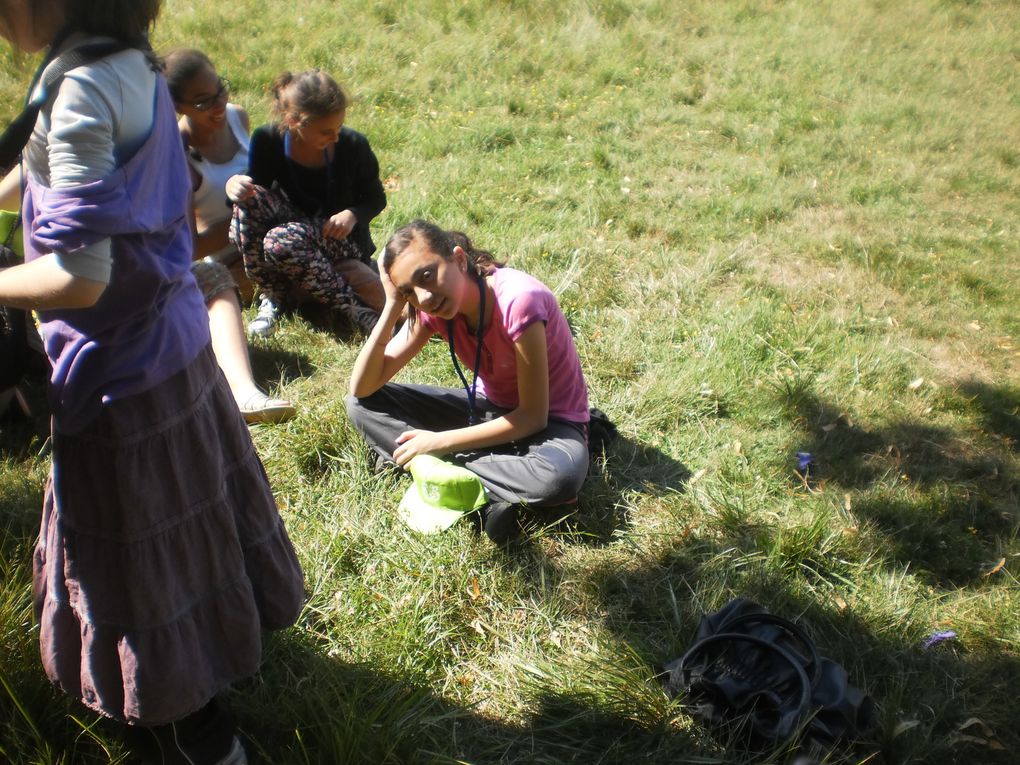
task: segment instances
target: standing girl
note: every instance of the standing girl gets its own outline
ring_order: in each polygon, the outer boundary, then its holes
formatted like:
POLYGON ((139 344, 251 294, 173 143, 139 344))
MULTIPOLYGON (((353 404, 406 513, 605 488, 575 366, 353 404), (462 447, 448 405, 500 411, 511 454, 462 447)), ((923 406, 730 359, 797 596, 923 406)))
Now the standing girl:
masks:
POLYGON ((385 298, 379 278, 369 259, 375 249, 369 230, 370 221, 385 208, 386 199, 376 158, 364 136, 344 126, 348 99, 331 76, 316 69, 295 75, 285 71, 273 85, 273 110, 278 122, 257 128, 251 139, 248 173, 229 179, 226 192, 236 206, 236 220, 229 233, 242 252, 247 273, 262 291, 259 313, 248 329, 253 335, 270 335, 290 294, 296 290, 339 312, 368 334, 376 323, 385 298))
POLYGON ((189 268, 192 247, 188 221, 189 179, 170 97, 147 42, 147 32, 159 12, 160 0, 0 0, 0 34, 29 53, 51 46, 37 89, 42 105, 24 153, 26 187, 23 205, 26 263, 0 272, 0 302, 38 311, 51 364, 52 468, 34 560, 34 587, 43 665, 52 681, 96 711, 142 728, 165 762, 243 764, 246 756, 216 696, 232 682, 258 671, 263 629, 293 624, 304 600, 301 572, 258 457, 209 346, 208 320, 189 268))
POLYGON ((477 249, 463 233, 446 231, 419 219, 398 230, 385 246, 380 271, 387 299, 381 318, 355 362, 347 405, 349 416, 378 455, 403 467, 418 454, 447 455, 477 475, 491 500, 483 512, 484 531, 498 544, 518 533, 517 511, 521 505, 559 505, 574 500, 588 469, 587 426, 589 415, 586 385, 569 327, 552 291, 533 277, 495 262, 490 253, 477 249), (465 390, 388 383, 437 333, 448 343, 454 364, 465 390), (413 309, 410 319, 393 339, 389 339, 407 304, 413 309), (468 386, 466 370, 473 372, 473 382, 468 386))
POLYGON ((241 292, 251 298, 251 285, 244 273, 239 250, 227 240, 232 211, 224 189, 228 178, 247 171, 249 120, 245 109, 229 102, 229 83, 218 75, 210 59, 200 50, 178 48, 164 57, 164 73, 180 119, 178 125, 187 155, 192 183, 193 222, 195 226, 195 260, 190 267, 207 305, 213 347, 218 363, 247 422, 280 422, 294 416, 296 410, 288 401, 269 397, 257 387, 253 377, 241 315, 241 292))

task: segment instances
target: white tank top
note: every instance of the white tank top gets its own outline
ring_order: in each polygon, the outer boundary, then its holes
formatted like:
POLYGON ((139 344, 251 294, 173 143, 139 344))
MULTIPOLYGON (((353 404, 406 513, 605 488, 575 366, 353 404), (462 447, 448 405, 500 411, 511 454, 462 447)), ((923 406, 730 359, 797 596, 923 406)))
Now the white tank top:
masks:
POLYGON ((227 123, 239 145, 239 149, 231 159, 224 163, 212 163, 203 157, 197 158, 193 152, 188 151, 188 161, 201 178, 200 184, 193 194, 193 203, 197 230, 201 233, 214 224, 222 222, 231 216, 232 208, 228 205, 225 187, 227 180, 234 175, 246 173, 248 168, 249 139, 241 122, 239 108, 232 104, 227 104, 227 123))

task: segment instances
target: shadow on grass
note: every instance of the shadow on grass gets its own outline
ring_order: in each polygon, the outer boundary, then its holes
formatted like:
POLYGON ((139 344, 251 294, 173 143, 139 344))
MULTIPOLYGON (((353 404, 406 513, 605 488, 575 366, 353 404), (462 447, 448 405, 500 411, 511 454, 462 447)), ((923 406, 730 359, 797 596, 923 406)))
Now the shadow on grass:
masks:
POLYGON ((361 346, 367 337, 351 321, 344 317, 336 310, 314 302, 305 302, 297 309, 296 313, 314 328, 330 335, 338 342, 355 344, 361 346))
MULTIPOLYGON (((235 686, 231 701, 253 765, 317 763, 328 765, 443 763, 625 763, 636 757, 649 762, 724 762, 710 757, 687 759, 700 748, 695 739, 661 725, 641 725, 626 716, 599 711, 566 695, 548 692, 532 699, 534 710, 519 727, 491 719, 475 709, 441 698, 399 666, 383 670, 327 657, 324 647, 314 645, 308 635, 290 631, 269 638, 262 673, 235 686)), ((20 760, 83 763, 136 762, 123 741, 123 729, 49 689, 37 665, 21 668, 12 689, 28 719, 10 705, 10 697, 0 686, 0 710, 12 712, 0 729, 0 750, 20 760)))
POLYGON ((969 397, 973 406, 980 414, 986 431, 1008 440, 1010 448, 1015 448, 1020 440, 1020 388, 1009 385, 992 385, 976 380, 968 380, 959 384, 959 391, 965 396, 969 397))
POLYGON ((34 366, 20 383, 18 387, 30 411, 26 416, 17 401, 12 400, 7 410, 0 413, 0 458, 6 457, 23 458, 39 452, 49 435, 50 416, 46 393, 46 381, 48 369, 43 361, 34 366))
POLYGON ((512 763, 624 762, 636 757, 652 762, 682 762, 699 745, 679 732, 658 727, 643 727, 624 716, 602 713, 581 702, 550 691, 533 700, 534 708, 520 727, 494 720, 475 709, 439 697, 404 668, 379 669, 329 658, 306 637, 292 632, 280 635, 270 643, 262 675, 238 687, 235 702, 243 730, 258 744, 254 747, 266 763, 512 763))
POLYGON ((560 528, 577 541, 594 545, 605 545, 617 534, 628 526, 631 507, 627 497, 637 493, 659 496, 672 492, 683 492, 691 473, 686 466, 660 450, 631 440, 619 434, 608 446, 604 454, 595 456, 591 463, 588 476, 579 494, 577 509, 560 523, 560 528))
POLYGON ((853 501, 854 513, 873 522, 886 537, 890 555, 937 586, 963 586, 979 584, 988 565, 999 559, 1004 542, 1016 527, 1020 480, 1012 465, 1010 440, 1017 425, 1015 413, 1020 404, 1016 391, 970 383, 966 392, 994 437, 975 445, 948 428, 905 420, 895 421, 884 427, 870 430, 856 424, 835 407, 808 394, 799 398, 795 411, 806 435, 794 448, 812 454, 809 483, 814 488, 833 487, 868 491, 853 501))
MULTIPOLYGON (((834 751, 826 763, 982 763, 986 765, 1013 763, 1020 748, 1020 732, 1015 724, 1014 688, 1020 681, 1020 660, 1003 650, 979 658, 969 653, 964 642, 945 642, 925 651, 922 645, 928 631, 904 630, 874 614, 868 622, 825 581, 816 582, 818 588, 794 587, 786 572, 771 570, 729 539, 692 540, 664 553, 637 570, 621 570, 608 563, 591 578, 608 614, 607 625, 646 664, 649 675, 690 648, 699 619, 737 595, 747 597, 800 624, 814 640, 820 652, 845 666, 852 683, 865 690, 878 704, 876 727, 865 739, 834 751)), ((724 752, 724 761, 735 763, 788 762, 791 754, 782 748, 769 752, 755 752, 723 730, 710 732, 724 752)))
POLYGON ((314 371, 314 367, 309 357, 303 354, 282 348, 278 346, 260 343, 251 343, 249 347, 249 354, 256 383, 263 387, 267 386, 271 388, 278 383, 286 383, 299 378, 311 375, 314 371))

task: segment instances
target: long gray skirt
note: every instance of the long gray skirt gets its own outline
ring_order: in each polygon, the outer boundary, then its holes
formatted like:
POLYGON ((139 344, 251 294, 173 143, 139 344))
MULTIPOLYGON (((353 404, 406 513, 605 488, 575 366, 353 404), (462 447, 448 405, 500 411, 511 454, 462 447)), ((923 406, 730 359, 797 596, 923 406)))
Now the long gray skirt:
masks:
POLYGON ((191 365, 154 389, 108 405, 82 433, 53 433, 53 466, 45 497, 40 537, 34 555, 34 591, 44 669, 53 682, 97 712, 131 723, 153 725, 175 721, 199 709, 233 681, 254 674, 260 665, 262 630, 286 627, 296 620, 304 599, 302 572, 278 512, 263 466, 210 348, 205 349, 191 365))

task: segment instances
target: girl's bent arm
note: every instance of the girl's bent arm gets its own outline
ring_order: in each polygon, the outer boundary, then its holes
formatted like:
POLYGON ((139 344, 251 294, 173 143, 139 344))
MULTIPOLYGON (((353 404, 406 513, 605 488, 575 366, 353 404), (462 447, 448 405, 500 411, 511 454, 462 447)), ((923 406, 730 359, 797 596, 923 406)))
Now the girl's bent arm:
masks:
POLYGON ((27 263, 0 270, 0 304, 28 310, 44 310, 89 308, 97 302, 105 290, 105 283, 74 275, 60 268, 54 254, 50 253, 27 263))
POLYGON ((349 390, 350 394, 356 397, 366 397, 376 392, 407 364, 425 345, 433 333, 420 322, 412 324, 408 321, 394 337, 390 337, 403 312, 404 302, 387 299, 380 318, 359 354, 352 371, 349 390))
POLYGON ((407 431, 397 439, 400 444, 392 456, 401 467, 418 454, 426 453, 436 455, 495 446, 526 438, 544 429, 548 423, 549 395, 549 379, 546 334, 544 322, 537 321, 526 328, 515 344, 518 388, 518 407, 502 416, 473 426, 438 432, 419 430, 407 431))

